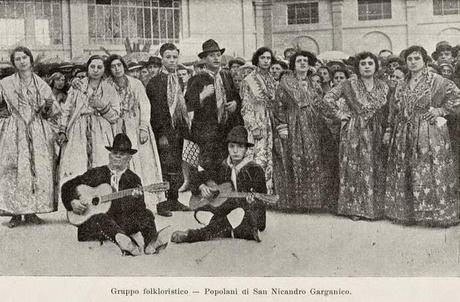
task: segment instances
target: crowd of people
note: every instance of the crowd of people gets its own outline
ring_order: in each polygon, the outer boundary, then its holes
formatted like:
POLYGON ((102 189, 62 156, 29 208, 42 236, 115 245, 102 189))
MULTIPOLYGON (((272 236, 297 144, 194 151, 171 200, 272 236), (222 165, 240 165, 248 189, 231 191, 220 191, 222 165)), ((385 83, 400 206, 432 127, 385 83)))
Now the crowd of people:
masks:
MULTIPOLYGON (((156 253, 161 246, 152 213, 147 210, 144 200, 156 205, 157 214, 168 217, 175 211, 189 211, 189 207, 178 201, 179 193, 190 189, 193 195, 212 198, 214 186, 228 181, 237 192, 253 192, 279 196, 278 201, 268 207, 289 212, 328 212, 358 220, 388 219, 397 223, 442 227, 457 225, 460 221, 459 177, 460 141, 460 63, 459 48, 440 41, 431 57, 422 46, 411 46, 397 55, 384 49, 377 55, 367 51, 342 60, 321 61, 310 51, 287 48, 282 58, 276 57, 270 47, 256 49, 250 62, 238 57, 222 64, 224 49, 211 39, 204 42, 197 61, 190 65, 180 64, 180 50, 171 42, 161 45, 159 58, 152 56, 147 62, 127 62, 119 55, 91 56, 85 66, 74 66, 69 70, 57 68, 40 77, 34 71, 34 57, 27 47, 16 47, 10 55, 15 72, 0 81, 0 187, 0 215, 12 216, 8 226, 12 228, 24 223, 40 224, 45 221, 35 215, 56 211, 60 200, 68 211, 83 214, 88 206, 79 197, 78 186, 84 184, 94 187, 106 182, 116 191, 168 181, 170 190, 154 193, 138 192, 110 209, 109 213, 96 215, 79 227, 79 240, 112 240, 127 254, 156 253)), ((179 243, 229 237, 260 241, 259 232, 265 230, 265 203, 249 194, 244 198, 231 198, 213 211, 195 211, 195 219, 206 226, 199 229, 174 232, 170 240, 179 243)))

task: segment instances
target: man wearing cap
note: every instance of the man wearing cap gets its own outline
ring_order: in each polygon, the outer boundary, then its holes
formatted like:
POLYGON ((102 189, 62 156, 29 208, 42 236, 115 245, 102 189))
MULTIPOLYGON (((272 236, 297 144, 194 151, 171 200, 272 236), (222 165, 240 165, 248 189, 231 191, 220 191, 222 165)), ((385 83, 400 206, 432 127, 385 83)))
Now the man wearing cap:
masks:
POLYGON ((151 104, 151 125, 157 140, 157 144, 162 168, 163 178, 170 183, 170 188, 167 194, 167 200, 157 204, 157 214, 168 217, 172 215, 171 211, 184 211, 189 209, 178 201, 178 191, 182 183, 182 154, 184 138, 188 136, 190 121, 182 90, 177 72, 179 54, 179 50, 173 43, 165 43, 160 48, 160 54, 162 58, 162 67, 157 75, 150 80, 146 88, 147 95, 151 104))
POLYGON ((194 112, 194 116, 191 129, 191 135, 192 141, 196 142, 200 149, 200 166, 206 169, 212 169, 222 161, 226 155, 226 151, 224 139, 228 133, 234 126, 243 124, 241 113, 241 100, 239 94, 234 85, 232 77, 229 71, 221 69, 221 57, 225 50, 220 48, 216 41, 211 39, 204 42, 202 46, 202 52, 197 55, 206 62, 206 71, 194 76, 190 79, 185 97, 187 104, 188 112, 194 112))
POLYGON ((139 79, 140 77, 140 71, 143 66, 140 64, 136 62, 131 62, 129 63, 128 64, 128 70, 127 74, 130 76, 135 77, 133 78, 139 79))
POLYGON ((432 58, 436 61, 438 65, 442 62, 454 63, 454 60, 457 55, 456 51, 449 43, 445 41, 440 41, 442 42, 437 43, 435 52, 432 53, 432 58))
POLYGON ((240 57, 236 57, 236 58, 230 60, 228 64, 229 69, 233 77, 235 75, 239 68, 240 67, 246 64, 246 60, 240 57))
POLYGON ((146 64, 151 77, 153 77, 157 75, 159 71, 162 66, 162 63, 161 58, 155 56, 151 56, 147 62, 146 64))
MULTIPOLYGON (((242 239, 260 241, 258 232, 265 230, 266 220, 266 214, 265 205, 252 197, 246 198, 234 198, 226 200, 220 207, 211 212, 197 210, 195 217, 201 223, 207 225, 202 228, 174 232, 170 240, 177 243, 186 242, 206 241, 216 238, 238 238, 242 239)), ((248 137, 248 131, 242 126, 237 126, 231 130, 226 139, 229 155, 219 166, 215 171, 201 171, 192 182, 192 193, 207 198, 212 197, 212 189, 206 184, 210 181, 220 184, 230 182, 234 190, 240 192, 250 192, 267 193, 264 170, 247 156, 247 149, 254 146, 248 137)))
MULTIPOLYGON (((162 245, 157 239, 158 235, 155 224, 153 213, 146 208, 141 190, 135 190, 133 195, 121 198, 113 201, 109 210, 106 214, 97 214, 91 217, 78 227, 78 241, 110 240, 119 246, 123 254, 138 255, 143 252, 147 254, 156 253, 162 245)), ((130 157, 138 151, 132 148, 131 142, 126 134, 120 133, 114 137, 113 146, 105 146, 110 152, 108 165, 90 169, 82 175, 68 181, 62 187, 62 200, 66 209, 77 214, 83 214, 89 206, 79 199, 78 186, 85 185, 94 188, 102 184, 110 184, 114 192, 141 187, 141 178, 129 169, 130 157)))

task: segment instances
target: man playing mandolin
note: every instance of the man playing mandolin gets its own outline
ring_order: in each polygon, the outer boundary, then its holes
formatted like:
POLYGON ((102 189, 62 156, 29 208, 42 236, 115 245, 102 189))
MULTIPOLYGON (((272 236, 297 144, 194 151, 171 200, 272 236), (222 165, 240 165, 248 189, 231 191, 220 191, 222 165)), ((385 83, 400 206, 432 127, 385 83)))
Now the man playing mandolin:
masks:
MULTIPOLYGON (((196 210, 195 216, 200 223, 205 222, 206 226, 199 229, 191 229, 184 231, 177 231, 172 234, 171 241, 176 243, 187 242, 207 241, 216 238, 238 238, 242 239, 260 241, 258 232, 265 230, 266 218, 265 205, 249 193, 246 198, 230 198, 217 207, 201 207, 196 210)), ((216 192, 212 186, 230 183, 235 191, 240 192, 267 193, 264 170, 246 155, 248 147, 254 146, 248 139, 248 131, 242 126, 236 126, 229 133, 227 137, 227 143, 229 154, 216 171, 201 171, 192 182, 192 194, 200 194, 205 199, 212 199, 216 192)))
POLYGON ((114 192, 130 189, 135 189, 131 194, 113 201, 107 213, 95 214, 78 226, 78 241, 109 240, 118 245, 122 253, 135 256, 142 253, 151 254, 158 252, 159 248, 166 246, 157 241, 158 236, 153 213, 146 208, 143 194, 140 189, 136 189, 141 187, 141 179, 128 168, 131 157, 138 151, 132 148, 131 142, 125 134, 121 133, 114 138, 113 147, 105 146, 110 152, 108 165, 90 169, 83 174, 65 183, 62 187, 62 199, 66 209, 80 215, 84 215, 89 209, 89 202, 80 196, 79 189, 82 185, 95 188, 104 184, 109 184, 114 192))

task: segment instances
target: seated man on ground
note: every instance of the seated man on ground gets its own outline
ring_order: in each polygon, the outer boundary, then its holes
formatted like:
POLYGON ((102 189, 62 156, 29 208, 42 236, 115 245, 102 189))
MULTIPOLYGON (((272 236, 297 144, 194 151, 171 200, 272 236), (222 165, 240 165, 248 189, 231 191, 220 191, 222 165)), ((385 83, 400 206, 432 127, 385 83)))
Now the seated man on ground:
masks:
MULTIPOLYGON (((247 198, 230 198, 221 205, 208 211, 201 211, 197 209, 195 216, 200 223, 206 222, 206 226, 199 229, 191 229, 184 231, 177 231, 172 234, 171 241, 176 243, 187 242, 207 241, 216 238, 238 238, 260 242, 259 232, 265 230, 266 218, 266 212, 265 205, 250 194, 247 198)), ((229 157, 223 161, 216 171, 201 171, 192 183, 192 192, 208 199, 213 197, 213 188, 207 185, 211 181, 218 185, 228 182, 232 184, 234 191, 241 192, 249 192, 266 193, 265 173, 262 168, 246 156, 248 148, 254 145, 248 141, 248 131, 242 126, 237 126, 228 133, 227 142, 229 157)))
MULTIPOLYGON (((146 208, 143 195, 141 190, 134 190, 133 194, 113 201, 107 213, 97 214, 90 217, 78 227, 78 241, 100 241, 109 240, 118 245, 122 253, 135 256, 142 253, 149 254, 157 253, 164 245, 158 237, 153 213, 146 208)), ((120 133, 114 138, 113 147, 105 146, 110 152, 108 165, 90 169, 83 174, 65 183, 62 187, 62 199, 66 209, 82 216, 88 208, 87 202, 79 199, 78 186, 84 185, 94 188, 102 184, 109 184, 114 192, 142 187, 141 179, 128 168, 131 157, 138 151, 132 148, 131 140, 124 134, 120 133)))

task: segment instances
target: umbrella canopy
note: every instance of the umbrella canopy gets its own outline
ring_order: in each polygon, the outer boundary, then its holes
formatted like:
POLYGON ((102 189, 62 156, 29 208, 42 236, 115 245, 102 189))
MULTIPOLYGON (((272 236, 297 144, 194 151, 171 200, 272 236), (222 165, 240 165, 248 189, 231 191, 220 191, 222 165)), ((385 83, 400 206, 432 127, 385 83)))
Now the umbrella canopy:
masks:
POLYGON ((86 65, 87 62, 91 56, 92 55, 86 54, 82 54, 84 55, 81 55, 74 57, 71 59, 71 63, 75 64, 76 65, 86 65))
POLYGON ((334 61, 340 61, 346 59, 347 59, 351 56, 341 51, 327 51, 318 55, 318 59, 322 60, 323 62, 334 61))
POLYGON ((151 55, 152 56, 154 55, 148 52, 133 52, 124 56, 123 58, 126 62, 127 63, 135 61, 136 62, 140 62, 142 61, 147 62, 151 55))
POLYGON ((39 63, 44 64, 53 64, 60 65, 68 62, 65 61, 61 58, 57 56, 54 57, 46 57, 41 59, 39 63))

